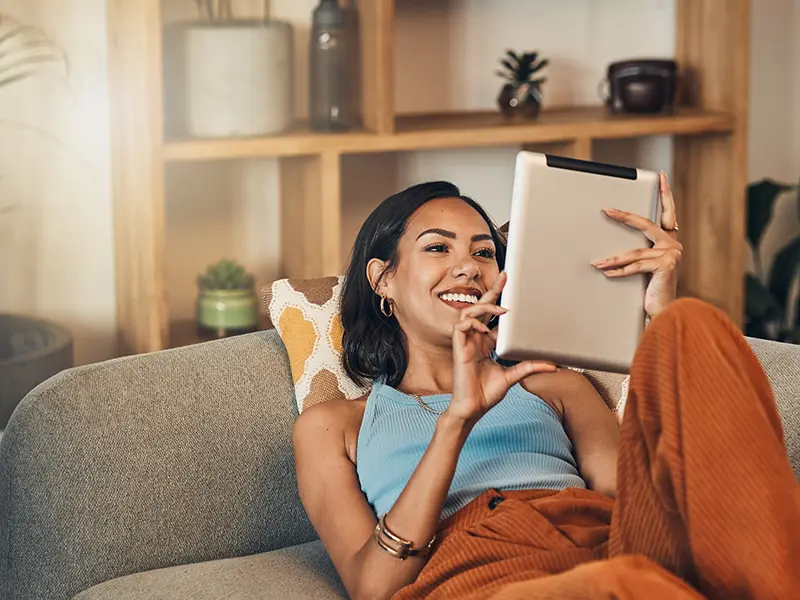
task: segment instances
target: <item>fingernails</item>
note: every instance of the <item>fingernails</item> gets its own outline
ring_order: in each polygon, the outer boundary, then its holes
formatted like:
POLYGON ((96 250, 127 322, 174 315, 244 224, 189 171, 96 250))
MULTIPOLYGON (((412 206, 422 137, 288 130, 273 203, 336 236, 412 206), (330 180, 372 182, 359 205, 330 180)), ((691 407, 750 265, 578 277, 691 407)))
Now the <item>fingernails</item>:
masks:
POLYGON ((609 215, 617 214, 619 212, 617 209, 611 208, 603 208, 602 211, 609 215))
POLYGON ((612 270, 610 270, 602 272, 608 277, 615 277, 620 275, 620 270, 616 269, 612 270))
POLYGON ((593 261, 590 263, 593 267, 598 268, 600 268, 603 264, 607 263, 607 259, 600 259, 602 260, 597 260, 593 261))

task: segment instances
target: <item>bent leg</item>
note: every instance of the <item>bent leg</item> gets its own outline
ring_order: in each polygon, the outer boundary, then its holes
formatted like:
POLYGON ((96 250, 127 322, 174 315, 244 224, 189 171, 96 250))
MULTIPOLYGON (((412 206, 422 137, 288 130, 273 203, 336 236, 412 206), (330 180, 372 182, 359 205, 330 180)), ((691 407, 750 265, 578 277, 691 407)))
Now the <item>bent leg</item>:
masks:
POLYGON ((609 543, 609 555, 642 554, 686 580, 708 597, 795 598, 800 587, 800 489, 786 455, 781 423, 768 380, 758 360, 737 328, 722 312, 698 300, 681 299, 652 321, 643 338, 632 367, 629 396, 622 424, 618 470, 618 490, 609 543))

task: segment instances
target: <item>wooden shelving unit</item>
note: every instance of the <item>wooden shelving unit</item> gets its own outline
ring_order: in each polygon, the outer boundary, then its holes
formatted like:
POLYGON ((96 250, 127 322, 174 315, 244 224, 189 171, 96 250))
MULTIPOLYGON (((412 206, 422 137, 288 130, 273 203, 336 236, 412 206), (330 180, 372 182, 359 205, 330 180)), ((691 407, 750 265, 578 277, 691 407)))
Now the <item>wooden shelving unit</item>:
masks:
POLYGON ((118 315, 120 353, 149 352, 187 341, 174 332, 188 330, 184 324, 170 324, 164 262, 164 173, 167 163, 232 160, 259 157, 279 158, 283 238, 282 276, 309 277, 336 274, 341 270, 342 156, 431 149, 547 144, 550 151, 579 158, 592 159, 592 141, 662 135, 675 136, 673 186, 676 192, 685 256, 681 271, 680 293, 702 298, 724 309, 737 323, 742 319, 743 294, 750 0, 677 0, 676 57, 690 77, 686 105, 670 116, 611 116, 601 107, 576 107, 546 111, 533 122, 506 122, 498 113, 452 113, 406 116, 396 114, 394 104, 394 9, 396 0, 362 0, 358 2, 361 24, 363 130, 340 134, 317 134, 302 127, 281 136, 246 139, 214 140, 166 138, 162 81, 162 20, 160 0, 108 0, 118 315))

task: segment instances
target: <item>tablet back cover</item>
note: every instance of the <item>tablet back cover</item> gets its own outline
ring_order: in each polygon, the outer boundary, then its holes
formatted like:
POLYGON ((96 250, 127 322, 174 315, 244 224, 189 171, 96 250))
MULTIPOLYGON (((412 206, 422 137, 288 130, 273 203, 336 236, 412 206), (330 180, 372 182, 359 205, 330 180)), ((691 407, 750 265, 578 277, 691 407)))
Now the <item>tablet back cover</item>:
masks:
POLYGON ((612 220, 602 212, 602 208, 615 208, 640 215, 659 223, 660 205, 658 173, 523 151, 517 156, 509 230, 506 269, 509 277, 500 304, 510 311, 500 318, 496 351, 499 357, 508 360, 540 359, 553 361, 560 365, 624 373, 628 372, 645 323, 644 295, 648 279, 646 274, 610 279, 589 264, 594 260, 609 257, 638 248, 649 248, 652 244, 641 232, 612 220))

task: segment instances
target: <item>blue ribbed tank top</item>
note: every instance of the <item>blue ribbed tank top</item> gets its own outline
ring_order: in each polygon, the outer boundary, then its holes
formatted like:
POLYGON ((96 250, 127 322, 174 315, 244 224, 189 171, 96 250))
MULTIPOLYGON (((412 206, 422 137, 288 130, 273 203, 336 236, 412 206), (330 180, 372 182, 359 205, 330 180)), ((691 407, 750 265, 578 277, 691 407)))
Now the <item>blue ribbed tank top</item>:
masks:
MULTIPOLYGON (((481 418, 470 433, 462 449, 441 518, 446 518, 488 489, 503 490, 585 488, 572 453, 572 445, 557 414, 547 403, 518 384, 510 389, 506 397, 481 418)), ((414 398, 378 381, 374 383, 368 398, 357 442, 357 473, 361 487, 377 517, 389 511, 406 485, 432 439, 438 416, 422 408, 414 398)), ((439 411, 444 410, 452 397, 448 393, 421 398, 426 404, 439 411)))

